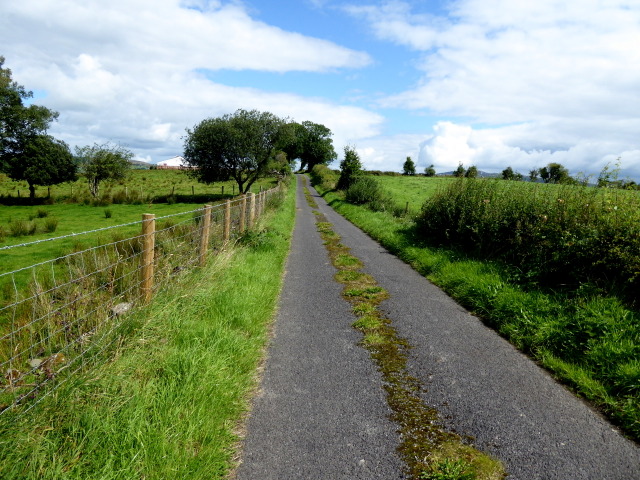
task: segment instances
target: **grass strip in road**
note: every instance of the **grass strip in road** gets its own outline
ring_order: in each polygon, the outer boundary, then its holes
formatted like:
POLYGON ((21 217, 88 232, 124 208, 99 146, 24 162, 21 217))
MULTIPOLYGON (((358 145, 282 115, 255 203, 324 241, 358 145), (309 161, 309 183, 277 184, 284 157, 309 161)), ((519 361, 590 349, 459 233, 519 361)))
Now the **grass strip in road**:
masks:
POLYGON ((365 207, 348 204, 338 193, 315 186, 331 206, 381 244, 392 253, 408 263, 506 338, 519 349, 532 357, 580 396, 588 400, 599 409, 631 439, 640 442, 640 398, 637 394, 640 377, 640 343, 636 334, 639 314, 623 305, 619 299, 590 293, 587 289, 578 296, 568 296, 561 293, 522 287, 511 281, 510 271, 497 262, 483 261, 470 258, 462 252, 444 248, 435 248, 422 244, 415 234, 415 226, 412 218, 396 218, 386 212, 374 212, 365 207))
POLYGON ((0 479, 200 479, 225 478, 233 468, 238 439, 238 427, 247 408, 250 394, 256 383, 256 370, 262 358, 282 281, 282 274, 289 248, 295 215, 294 189, 290 189, 284 203, 274 215, 270 213, 260 229, 247 235, 236 247, 212 258, 207 266, 178 279, 171 290, 158 294, 151 305, 130 316, 119 331, 115 346, 88 371, 71 381, 28 413, 19 417, 0 419, 0 479))
POLYGON ((359 259, 351 255, 349 248, 340 243, 340 238, 322 214, 316 216, 317 226, 334 266, 338 271, 335 276, 336 281, 344 284, 343 297, 353 305, 353 312, 358 318, 352 326, 363 333, 361 344, 370 354, 382 376, 388 404, 392 411, 391 419, 399 426, 398 431, 401 441, 398 451, 405 464, 409 478, 428 480, 497 480, 505 478, 504 469, 500 462, 479 451, 458 435, 443 428, 439 423, 438 412, 424 403, 420 397, 423 388, 419 380, 408 374, 406 366, 408 352, 411 347, 405 339, 399 336, 390 319, 383 316, 378 308, 379 304, 388 297, 388 292, 378 285, 373 277, 360 271, 364 265, 359 259))

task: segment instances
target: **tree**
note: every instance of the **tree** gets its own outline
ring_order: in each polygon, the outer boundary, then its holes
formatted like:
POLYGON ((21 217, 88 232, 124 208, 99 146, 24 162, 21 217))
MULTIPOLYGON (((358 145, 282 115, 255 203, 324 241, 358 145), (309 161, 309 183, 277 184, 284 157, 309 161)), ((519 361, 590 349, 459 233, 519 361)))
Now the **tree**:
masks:
POLYGON ((531 182, 536 182, 539 176, 540 172, 538 169, 531 169, 529 173, 529 178, 531 182))
POLYGON ((502 179, 507 180, 513 180, 515 177, 515 173, 511 166, 508 167, 502 171, 501 176, 502 174, 502 179))
POLYGON ((249 111, 241 109, 232 114, 227 114, 221 117, 205 119, 191 130, 187 129, 184 147, 184 157, 188 164, 195 168, 189 173, 203 183, 234 179, 238 185, 240 193, 245 193, 260 176, 267 174, 269 162, 277 154, 277 146, 282 144, 281 138, 286 134, 285 121, 269 112, 249 111))
POLYGON ((545 183, 567 183, 571 181, 568 171, 565 167, 558 163, 550 163, 541 169, 540 170, 540 176, 545 183))
POLYGON ((457 168, 453 173, 454 176, 459 178, 464 176, 465 170, 461 162, 458 166, 457 168))
POLYGON ((337 156, 333 146, 332 131, 324 125, 305 120, 302 124, 294 122, 288 123, 283 127, 283 134, 281 137, 278 148, 286 153, 289 160, 301 159, 300 170, 311 171, 315 165, 322 164, 328 164, 334 161, 337 156))
POLYGON ((465 175, 466 178, 476 178, 478 174, 478 170, 476 166, 471 166, 466 170, 465 175))
POLYGON ((75 181, 77 177, 77 168, 72 155, 67 144, 48 135, 40 134, 41 135, 30 136, 21 147, 22 151, 19 156, 12 156, 7 163, 7 172, 12 179, 27 181, 31 200, 35 198, 35 185, 48 186, 68 181, 75 181))
POLYGON ((425 176, 430 177, 432 177, 436 175, 436 171, 433 164, 430 165, 430 166, 425 169, 425 176))
POLYGON ((415 164, 412 159, 408 156, 405 161, 403 165, 403 174, 406 175, 415 175, 416 173, 416 168, 415 164))
POLYGON ((344 159, 341 161, 340 166, 341 173, 337 185, 337 190, 345 190, 351 186, 362 173, 362 165, 359 156, 354 147, 348 146, 344 146, 344 159))
POLYGON ((28 143, 42 144, 45 140, 34 140, 37 136, 45 134, 51 122, 58 118, 58 113, 45 107, 34 105, 25 106, 22 101, 33 96, 32 92, 27 90, 12 79, 12 73, 10 69, 3 67, 5 59, 0 55, 0 171, 20 172, 17 164, 24 160, 24 154, 28 143))
POLYGON ((134 155, 131 151, 119 145, 104 144, 100 145, 96 143, 92 146, 76 147, 76 155, 81 171, 87 179, 91 194, 95 197, 99 197, 99 187, 101 182, 106 181, 116 181, 126 178, 130 165, 130 160, 132 160, 134 155))

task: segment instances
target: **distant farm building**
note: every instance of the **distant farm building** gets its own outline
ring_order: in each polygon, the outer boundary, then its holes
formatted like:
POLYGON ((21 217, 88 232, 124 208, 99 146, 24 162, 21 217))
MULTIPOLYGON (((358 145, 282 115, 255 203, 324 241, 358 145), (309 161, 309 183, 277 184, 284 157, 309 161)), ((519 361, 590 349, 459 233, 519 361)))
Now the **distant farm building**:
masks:
POLYGON ((187 169, 192 168, 186 162, 182 156, 176 156, 166 160, 157 163, 157 169, 187 169))

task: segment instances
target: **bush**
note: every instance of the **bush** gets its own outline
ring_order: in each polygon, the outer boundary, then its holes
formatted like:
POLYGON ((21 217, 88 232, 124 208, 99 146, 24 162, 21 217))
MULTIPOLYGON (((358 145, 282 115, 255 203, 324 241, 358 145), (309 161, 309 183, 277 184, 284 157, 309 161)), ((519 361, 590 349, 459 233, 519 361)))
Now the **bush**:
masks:
POLYGON ((332 170, 324 164, 318 164, 313 167, 310 174, 312 184, 319 186, 324 190, 331 190, 335 189, 338 177, 337 173, 332 170))
POLYGON ((44 225, 44 231, 47 233, 52 233, 56 231, 58 224, 58 220, 54 218, 47 218, 44 225))
POLYGON ((14 237, 18 237, 22 236, 33 235, 36 233, 37 229, 35 222, 31 221, 21 220, 17 220, 9 224, 10 235, 14 237))
POLYGON ((484 258, 498 258, 516 267, 523 277, 551 287, 574 288, 590 283, 608 291, 615 287, 623 288, 634 300, 640 300, 640 199, 634 192, 617 193, 589 187, 530 184, 477 179, 461 179, 442 192, 431 197, 423 206, 418 222, 421 234, 433 242, 455 246, 484 258))

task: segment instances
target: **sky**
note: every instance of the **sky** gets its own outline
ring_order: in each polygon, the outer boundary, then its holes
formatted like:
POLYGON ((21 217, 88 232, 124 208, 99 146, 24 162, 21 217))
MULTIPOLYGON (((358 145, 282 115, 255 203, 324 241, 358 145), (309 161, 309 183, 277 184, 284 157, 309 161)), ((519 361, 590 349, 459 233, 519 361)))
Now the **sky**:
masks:
POLYGON ((298 122, 307 120, 330 127, 339 160, 346 146, 355 147, 366 169, 401 171, 407 155, 413 158, 419 173, 432 163, 438 173, 475 165, 480 171, 499 172, 509 166, 527 176, 530 170, 558 161, 574 175, 597 176, 604 166, 620 163, 620 178, 640 179, 640 0, 406 0, 402 1, 262 0, 0 0, 0 52, 17 83, 34 92, 33 102, 56 110, 61 115, 48 132, 73 147, 109 142, 128 147, 138 159, 156 163, 182 153, 186 131, 207 118, 222 116, 240 109, 267 111, 298 122))

